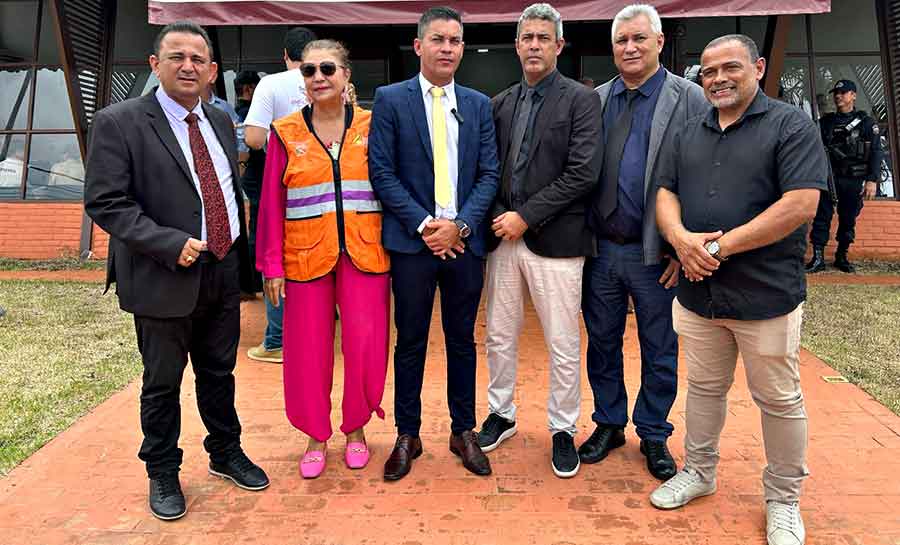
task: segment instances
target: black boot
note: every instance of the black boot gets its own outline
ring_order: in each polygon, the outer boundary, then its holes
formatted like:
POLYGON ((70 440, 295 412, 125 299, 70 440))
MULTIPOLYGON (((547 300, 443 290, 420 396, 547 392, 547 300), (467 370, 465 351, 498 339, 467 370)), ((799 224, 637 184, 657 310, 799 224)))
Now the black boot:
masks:
POLYGON ((825 270, 826 266, 824 258, 824 246, 817 245, 813 247, 813 254, 810 260, 805 267, 805 273, 816 273, 825 270))
POLYGON ((849 244, 844 243, 840 243, 835 254, 834 266, 839 270, 846 273, 855 273, 855 268, 852 263, 849 262, 847 255, 849 244))

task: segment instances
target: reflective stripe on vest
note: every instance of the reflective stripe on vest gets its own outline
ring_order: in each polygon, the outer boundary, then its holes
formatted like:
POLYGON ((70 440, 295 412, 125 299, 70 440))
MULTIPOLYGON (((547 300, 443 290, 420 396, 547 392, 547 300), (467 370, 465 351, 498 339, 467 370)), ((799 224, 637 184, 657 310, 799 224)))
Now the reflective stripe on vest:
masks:
MULTIPOLYGON (((311 186, 288 188, 286 206, 286 219, 293 220, 309 218, 336 211, 335 185, 332 181, 311 186)), ((377 212, 382 210, 381 204, 376 198, 373 188, 368 180, 341 180, 343 209, 361 212, 377 212)))

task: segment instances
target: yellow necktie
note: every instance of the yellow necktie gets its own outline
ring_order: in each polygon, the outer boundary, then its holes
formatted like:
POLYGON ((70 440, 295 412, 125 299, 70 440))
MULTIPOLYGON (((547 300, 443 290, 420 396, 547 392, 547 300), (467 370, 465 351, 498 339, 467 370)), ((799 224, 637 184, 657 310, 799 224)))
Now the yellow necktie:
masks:
POLYGON ((450 181, 447 154, 447 137, 446 120, 441 98, 444 94, 443 88, 433 86, 430 90, 433 99, 432 116, 432 126, 433 130, 432 141, 434 164, 435 202, 445 209, 450 203, 450 181))

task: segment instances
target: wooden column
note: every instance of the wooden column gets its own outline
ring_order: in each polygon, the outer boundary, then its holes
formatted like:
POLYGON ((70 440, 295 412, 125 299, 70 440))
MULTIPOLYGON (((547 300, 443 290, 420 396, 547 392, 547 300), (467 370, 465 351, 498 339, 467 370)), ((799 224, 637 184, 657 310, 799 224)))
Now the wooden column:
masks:
POLYGON ((764 91, 769 97, 777 97, 784 66, 785 55, 792 19, 790 15, 769 16, 765 40, 761 54, 767 61, 766 73, 761 83, 764 91))

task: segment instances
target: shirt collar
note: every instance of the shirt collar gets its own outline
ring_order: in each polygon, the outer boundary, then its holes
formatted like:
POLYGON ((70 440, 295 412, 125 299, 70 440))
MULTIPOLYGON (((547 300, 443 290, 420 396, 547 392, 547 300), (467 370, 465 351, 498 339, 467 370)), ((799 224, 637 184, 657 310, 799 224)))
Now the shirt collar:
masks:
MULTIPOLYGON (((764 114, 769 110, 770 104, 770 100, 760 87, 754 99, 738 120, 729 127, 735 127, 741 125, 747 118, 764 114)), ((705 125, 716 130, 721 130, 718 121, 718 108, 710 108, 704 120, 705 125)))
MULTIPOLYGON (((649 97, 653 95, 665 79, 665 69, 660 65, 657 71, 636 90, 645 97, 649 97)), ((623 93, 627 90, 623 79, 620 76, 616 81, 613 88, 612 95, 617 96, 623 93)))
POLYGON ((206 117, 202 107, 202 100, 198 99, 197 105, 190 112, 167 95, 160 85, 156 91, 155 95, 163 110, 170 116, 183 122, 188 113, 192 112, 198 115, 200 121, 205 121, 206 117))
POLYGON ((546 93, 546 90, 554 84, 558 78, 559 71, 556 68, 534 86, 528 86, 527 82, 523 79, 521 86, 521 91, 520 96, 524 97, 526 91, 530 88, 534 90, 534 95, 539 98, 543 97, 546 93))
MULTIPOLYGON (((427 80, 421 72, 419 74, 419 81, 422 92, 423 99, 431 99, 430 89, 436 86, 427 80)), ((456 104, 455 95, 455 80, 451 79, 451 82, 441 88, 445 91, 444 92, 451 104, 456 104)))

